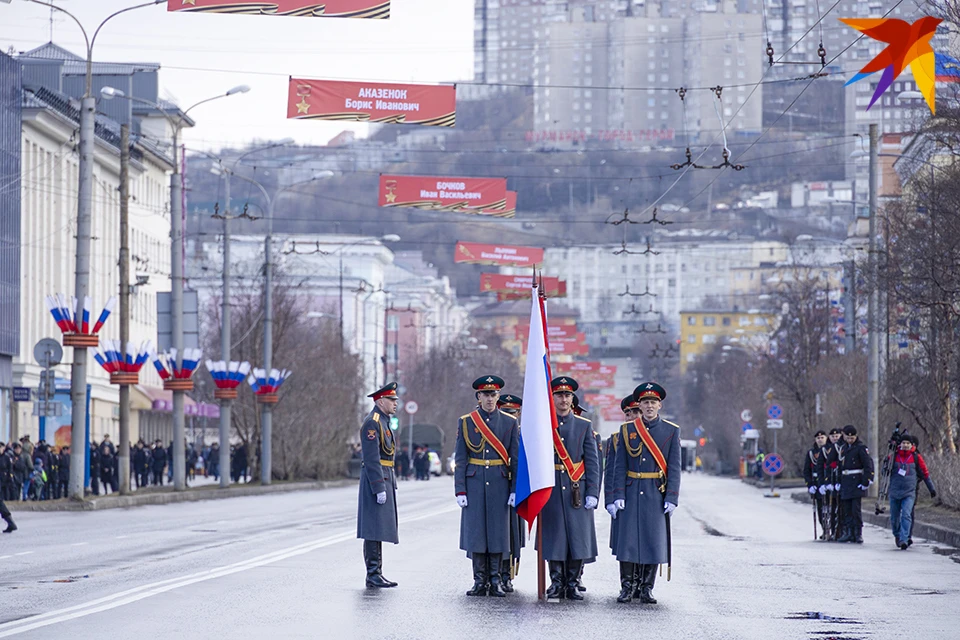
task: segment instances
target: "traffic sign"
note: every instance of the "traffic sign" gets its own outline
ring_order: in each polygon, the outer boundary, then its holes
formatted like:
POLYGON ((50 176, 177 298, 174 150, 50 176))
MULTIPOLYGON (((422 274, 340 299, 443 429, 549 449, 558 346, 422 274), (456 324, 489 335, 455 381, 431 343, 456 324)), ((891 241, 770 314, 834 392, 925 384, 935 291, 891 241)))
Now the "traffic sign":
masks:
POLYGON ((784 464, 782 459, 777 453, 773 453, 766 456, 765 457, 762 464, 762 468, 767 475, 774 476, 779 475, 783 470, 784 464))
POLYGON ((744 433, 745 433, 753 428, 751 424, 749 423, 744 423, 741 428, 743 434, 744 433))
POLYGON ((33 411, 32 415, 44 417, 58 417, 63 416, 64 403, 51 401, 49 402, 34 402, 33 411))
POLYGON ((781 406, 776 404, 774 404, 767 408, 767 412, 768 418, 773 419, 778 419, 782 417, 783 413, 781 406))
POLYGON ((406 403, 404 408, 406 413, 411 415, 415 414, 418 410, 418 405, 416 402, 411 400, 406 403))
POLYGON ((766 421, 766 429, 783 429, 783 419, 771 419, 766 421))
POLYGON ((752 412, 748 409, 744 409, 740 414, 741 420, 746 423, 749 423, 752 419, 752 412))
POLYGON ((26 402, 30 401, 31 397, 31 389, 28 387, 13 387, 13 402, 26 402))
POLYGON ((698 427, 694 429, 694 436, 698 438, 700 437, 702 433, 702 429, 698 427))
POLYGON ((35 345, 33 354, 36 361, 45 367, 57 365, 61 362, 63 354, 63 350, 60 344, 55 340, 51 338, 43 338, 35 345))

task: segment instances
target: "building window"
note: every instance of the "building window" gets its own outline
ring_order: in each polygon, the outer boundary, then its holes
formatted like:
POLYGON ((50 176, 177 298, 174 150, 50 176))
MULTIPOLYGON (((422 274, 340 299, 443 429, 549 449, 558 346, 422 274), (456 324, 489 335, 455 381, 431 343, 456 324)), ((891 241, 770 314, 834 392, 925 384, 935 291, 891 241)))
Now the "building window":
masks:
POLYGON ((672 288, 676 286, 676 279, 674 278, 669 278, 668 281, 668 287, 670 287, 672 288))
POLYGON ((696 336, 694 335, 689 335, 687 339, 687 342, 690 344, 695 344, 696 342, 696 336))
POLYGON ((722 326, 730 326, 731 324, 731 318, 726 316, 722 318, 722 326))
POLYGON ((688 316, 687 321, 688 325, 693 326, 697 325, 696 324, 696 317, 694 316, 688 316))
POLYGON ((716 335, 708 334, 706 334, 702 336, 702 340, 703 344, 712 344, 716 343, 716 335))
POLYGON ((399 318, 396 314, 392 314, 387 316, 387 330, 392 331, 397 331, 399 328, 399 318))
POLYGON ((388 344, 387 347, 387 358, 389 363, 396 363, 398 360, 398 344, 388 344))
POLYGON ((705 316, 704 319, 704 326, 715 326, 716 322, 716 318, 713 316, 705 316))
POLYGON ((739 319, 739 325, 742 326, 748 326, 752 323, 750 317, 745 316, 741 316, 739 319))

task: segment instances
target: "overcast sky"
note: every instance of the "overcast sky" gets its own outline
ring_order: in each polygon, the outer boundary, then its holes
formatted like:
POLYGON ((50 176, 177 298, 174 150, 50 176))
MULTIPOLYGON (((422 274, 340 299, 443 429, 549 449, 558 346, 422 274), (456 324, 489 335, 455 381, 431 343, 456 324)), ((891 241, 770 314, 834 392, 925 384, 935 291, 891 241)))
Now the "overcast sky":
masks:
MULTIPOLYGON (((93 59, 106 62, 159 62, 162 66, 160 77, 161 95, 187 106, 240 84, 248 84, 252 91, 198 107, 191 114, 198 124, 187 136, 187 145, 207 149, 243 144, 251 140, 291 137, 301 144, 322 144, 350 125, 285 120, 287 76, 332 79, 430 83, 469 80, 472 75, 473 0, 392 0, 390 20, 273 17, 168 13, 165 4, 139 9, 112 19, 98 35, 93 59)), ((23 0, 13 0, 13 4, 0 3, 0 45, 5 50, 26 51, 51 40, 50 10, 23 0)), ((76 15, 90 35, 104 18, 114 11, 137 4, 136 0, 62 0, 57 3, 76 15)), ((53 23, 53 42, 84 56, 83 37, 75 23, 58 11, 53 23)))

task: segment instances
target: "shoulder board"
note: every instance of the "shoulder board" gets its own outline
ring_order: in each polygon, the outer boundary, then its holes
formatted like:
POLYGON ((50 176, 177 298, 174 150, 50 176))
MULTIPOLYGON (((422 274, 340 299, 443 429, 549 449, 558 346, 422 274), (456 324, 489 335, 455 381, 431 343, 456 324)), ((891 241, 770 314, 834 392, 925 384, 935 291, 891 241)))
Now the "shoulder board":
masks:
POLYGON ((375 412, 372 414, 372 418, 375 422, 379 423, 380 419, 380 414, 375 412))
POLYGON ((589 419, 585 418, 581 416, 573 416, 578 420, 580 420, 585 422, 589 424, 592 424, 592 421, 589 419))
POLYGON ((460 417, 458 420, 465 420, 471 417, 469 413, 461 416, 460 417))
POLYGON ((675 423, 672 422, 661 418, 661 422, 672 426, 678 429, 682 428, 681 427, 675 423))

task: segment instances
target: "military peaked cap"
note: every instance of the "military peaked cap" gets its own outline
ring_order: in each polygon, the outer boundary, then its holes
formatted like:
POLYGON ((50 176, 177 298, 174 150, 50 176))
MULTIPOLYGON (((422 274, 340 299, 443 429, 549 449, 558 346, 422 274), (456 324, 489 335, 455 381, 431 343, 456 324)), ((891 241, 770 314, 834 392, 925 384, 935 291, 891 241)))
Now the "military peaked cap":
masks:
POLYGON ((551 388, 553 393, 566 392, 575 392, 580 387, 576 380, 568 376, 564 376, 562 377, 554 378, 551 382, 551 388))
POLYGON ((621 410, 625 412, 629 409, 635 409, 639 407, 638 402, 634 399, 634 395, 631 394, 622 398, 620 405, 621 410))
POLYGON ((503 379, 494 375, 487 375, 479 378, 473 382, 473 388, 478 391, 498 391, 504 387, 505 383, 503 379))
POLYGON ((391 382, 373 393, 368 395, 367 397, 371 398, 375 401, 384 398, 389 398, 398 399, 397 391, 398 385, 396 382, 391 382))
POLYGON ((660 385, 655 382, 645 382, 637 386, 633 394, 635 401, 639 403, 643 398, 654 398, 658 400, 663 401, 667 395, 665 389, 660 385))
POLYGON ((518 409, 522 407, 522 397, 510 394, 504 394, 498 400, 498 407, 505 409, 518 409))

